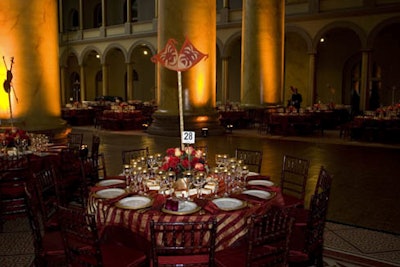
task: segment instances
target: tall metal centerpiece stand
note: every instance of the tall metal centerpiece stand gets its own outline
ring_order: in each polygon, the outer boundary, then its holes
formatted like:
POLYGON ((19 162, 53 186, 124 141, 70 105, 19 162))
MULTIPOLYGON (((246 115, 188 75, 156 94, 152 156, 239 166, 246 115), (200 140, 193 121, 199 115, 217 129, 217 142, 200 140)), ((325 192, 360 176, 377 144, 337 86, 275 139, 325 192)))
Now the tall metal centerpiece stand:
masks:
POLYGON ((182 96, 182 71, 185 71, 191 68, 204 58, 207 58, 208 55, 202 53, 194 47, 192 43, 186 38, 179 52, 178 51, 175 46, 177 41, 171 38, 167 42, 165 46, 158 54, 154 55, 151 59, 154 63, 159 63, 163 66, 169 69, 177 72, 178 80, 178 99, 180 127, 181 145, 181 149, 184 150, 184 143, 182 142, 182 138, 184 130, 183 103, 182 96))
POLYGON ((13 120, 12 104, 11 99, 11 89, 13 92, 15 97, 17 102, 18 102, 18 98, 17 97, 14 89, 12 85, 13 74, 12 73, 12 69, 14 62, 14 57, 11 57, 11 62, 10 69, 7 68, 7 64, 3 55, 3 61, 6 67, 7 71, 7 73, 5 81, 3 83, 3 87, 6 93, 8 94, 9 108, 10 117, 11 127, 12 131, 14 129, 13 120))

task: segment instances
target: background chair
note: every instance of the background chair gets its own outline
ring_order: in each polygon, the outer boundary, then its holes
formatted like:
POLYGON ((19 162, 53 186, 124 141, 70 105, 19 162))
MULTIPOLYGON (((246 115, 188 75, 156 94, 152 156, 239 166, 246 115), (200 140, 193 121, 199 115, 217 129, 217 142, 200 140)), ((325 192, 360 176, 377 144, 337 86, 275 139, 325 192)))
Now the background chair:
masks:
POLYGON ((317 194, 321 192, 330 191, 331 189, 333 178, 328 172, 325 168, 324 166, 321 166, 317 182, 315 188, 314 194, 317 194))
POLYGON ((59 199, 60 205, 67 206, 71 204, 78 205, 85 208, 88 195, 88 183, 86 179, 85 173, 84 162, 77 153, 72 149, 68 148, 62 150, 60 156, 62 164, 60 166, 59 171, 56 175, 56 183, 59 194, 59 199))
POLYGON ((46 266, 66 266, 66 260, 63 241, 60 230, 54 230, 50 231, 42 224, 46 219, 43 215, 40 219, 41 210, 37 192, 35 186, 31 183, 27 183, 24 188, 25 190, 27 209, 27 213, 30 227, 32 232, 35 255, 33 266, 39 267, 46 266))
POLYGON ((144 147, 146 148, 141 148, 126 150, 122 151, 122 162, 125 166, 125 164, 130 164, 131 159, 140 158, 138 157, 143 157, 147 158, 149 154, 149 150, 148 147, 144 147))
POLYGON ((226 249, 216 253, 216 260, 217 266, 225 267, 236 266, 279 266, 283 267, 286 266, 289 252, 289 239, 293 222, 293 219, 289 217, 286 210, 277 207, 273 207, 264 214, 260 215, 252 215, 247 238, 247 242, 240 246, 226 249))
POLYGON ((67 257, 67 262, 73 266, 108 266, 112 267, 133 266, 145 266, 147 258, 145 254, 141 251, 131 247, 127 247, 120 243, 116 242, 107 242, 99 237, 94 215, 87 214, 84 210, 70 209, 60 206, 59 208, 58 214, 67 257))
POLYGON ((309 168, 310 163, 309 160, 291 156, 287 155, 284 155, 283 159, 281 175, 281 179, 280 186, 284 200, 286 206, 296 207, 304 205, 305 192, 306 184, 308 176, 309 168))
POLYGON ((215 250, 216 230, 217 224, 216 219, 210 219, 209 221, 201 222, 159 222, 151 221, 150 226, 151 242, 152 250, 151 261, 153 267, 164 266, 214 266, 215 262, 215 250))
POLYGON ((310 205, 310 211, 303 210, 304 215, 298 212, 295 219, 295 223, 289 247, 290 247, 289 256, 289 266, 312 266, 323 267, 323 244, 324 242, 323 235, 325 227, 326 217, 329 201, 330 191, 323 191, 312 196, 310 205))
POLYGON ((26 204, 24 187, 26 182, 31 178, 29 167, 30 167, 29 159, 27 156, 17 155, 9 156, 0 157, 0 231, 2 231, 4 221, 26 216, 26 204))
POLYGON ((53 166, 51 166, 46 168, 39 171, 33 173, 33 182, 36 192, 37 203, 38 209, 40 212, 42 219, 42 223, 45 230, 51 230, 58 229, 57 207, 59 204, 59 194, 56 183, 56 174, 53 166))
POLYGON ((83 143, 83 133, 69 133, 67 136, 67 146, 72 149, 78 150, 78 152, 81 148, 83 143))
POLYGON ((235 153, 236 160, 237 159, 243 160, 243 164, 248 166, 250 171, 256 172, 259 173, 261 172, 262 160, 263 152, 260 150, 250 150, 246 149, 236 148, 235 153))
MULTIPOLYGON (((93 185, 97 183, 98 182, 100 178, 99 174, 105 169, 104 160, 104 155, 100 154, 99 151, 100 141, 100 137, 96 135, 93 135, 92 139, 91 152, 89 156, 87 158, 83 158, 85 171, 86 180, 89 185, 93 185)), ((104 174, 103 173, 101 178, 105 178, 104 174)))

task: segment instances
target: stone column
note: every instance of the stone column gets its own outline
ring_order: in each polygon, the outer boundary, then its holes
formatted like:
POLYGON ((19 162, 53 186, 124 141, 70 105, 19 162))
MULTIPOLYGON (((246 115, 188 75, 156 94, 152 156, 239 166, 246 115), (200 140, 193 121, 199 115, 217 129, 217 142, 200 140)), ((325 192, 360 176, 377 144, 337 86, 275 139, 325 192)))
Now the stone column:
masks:
MULTIPOLYGON (((200 135, 202 127, 208 128, 210 134, 223 134, 223 129, 219 124, 218 115, 214 108, 215 104, 216 84, 216 0, 191 1, 183 0, 164 0, 158 2, 159 17, 158 18, 158 50, 163 49, 168 40, 172 38, 177 41, 176 47, 179 52, 186 36, 197 49, 203 53, 208 54, 208 58, 201 61, 187 71, 182 72, 182 87, 183 91, 188 93, 188 103, 184 103, 184 125, 186 131, 196 131, 196 135, 200 135)), ((179 136, 180 132, 179 121, 178 88, 178 83, 177 72, 168 69, 158 64, 157 69, 158 110, 154 115, 154 121, 148 129, 149 134, 155 134, 175 136, 179 136)))
POLYGON ((282 103, 283 99, 282 93, 283 85, 284 49, 284 33, 285 11, 285 3, 281 0, 243 0, 243 7, 242 32, 242 73, 241 100, 242 104, 250 106, 257 106, 263 104, 275 104, 282 103))
POLYGON ((103 63, 102 68, 102 75, 103 79, 102 84, 102 94, 104 95, 108 95, 108 80, 109 82, 108 75, 108 65, 105 63, 103 63))
POLYGON ((134 91, 133 84, 133 63, 130 62, 126 64, 127 66, 127 93, 126 91, 127 98, 126 100, 134 99, 133 94, 133 89, 134 91))
POLYGON ((106 19, 107 14, 106 7, 107 1, 105 0, 101 0, 102 10, 102 24, 100 28, 99 27, 101 37, 105 37, 106 35, 107 17, 106 19))
MULTIPOLYGON (((13 89, 10 93, 14 125, 28 131, 57 130, 64 129, 66 125, 64 121, 60 119, 60 73, 59 62, 57 1, 51 0, 33 0, 27 1, 1 0, 0 5, 0 35, 3 40, 0 44, 0 55, 4 56, 8 69, 10 69, 11 58, 14 57, 14 63, 12 69, 13 78, 11 82, 13 89)), ((1 88, 0 93, 0 117, 4 127, 9 121, 9 109, 8 94, 1 88)), ((6 78, 6 66, 1 66, 0 71, 0 78, 3 82, 6 78)))
POLYGON ((369 50, 363 50, 362 53, 361 80, 359 96, 360 94, 360 110, 365 110, 367 106, 367 102, 369 98, 369 92, 371 87, 369 82, 370 64, 370 55, 371 51, 369 50))
POLYGON ((229 76, 229 57, 225 57, 223 58, 222 59, 222 87, 221 85, 222 93, 222 103, 226 103, 228 98, 228 94, 229 76))
POLYGON ((82 62, 82 65, 80 67, 80 97, 81 101, 86 99, 86 77, 84 64, 82 62))
POLYGON ((69 103, 69 99, 65 99, 66 97, 66 87, 65 89, 67 82, 67 67, 65 66, 60 66, 60 76, 61 84, 60 82, 61 88, 61 94, 60 92, 61 98, 61 103, 69 103))
POLYGON ((309 88, 308 89, 307 94, 311 94, 306 98, 312 103, 304 103, 307 105, 314 105, 312 104, 316 103, 316 91, 315 82, 316 78, 315 63, 316 54, 314 53, 309 53, 309 71, 308 84, 309 88))

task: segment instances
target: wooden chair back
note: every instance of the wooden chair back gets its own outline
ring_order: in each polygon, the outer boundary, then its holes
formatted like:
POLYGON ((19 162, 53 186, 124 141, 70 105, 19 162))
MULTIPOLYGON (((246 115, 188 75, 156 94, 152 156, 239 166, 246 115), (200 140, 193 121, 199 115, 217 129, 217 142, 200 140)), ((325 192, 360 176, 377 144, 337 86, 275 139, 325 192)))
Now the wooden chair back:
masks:
POLYGON ((25 183, 31 179, 30 166, 29 158, 27 156, 19 155, 13 155, 7 156, 0 157, 0 230, 2 230, 3 224, 6 220, 14 219, 18 217, 25 217, 27 212, 26 208, 25 191, 24 192, 25 183))
POLYGON ((297 199, 302 203, 304 202, 306 184, 308 176, 309 168, 310 163, 309 160, 291 156, 287 155, 284 155, 283 160, 281 175, 281 181, 280 185, 281 189, 283 195, 288 195, 297 199))
POLYGON ((330 191, 331 189, 333 178, 328 172, 325 168, 324 166, 321 166, 318 178, 315 189, 314 194, 317 194, 321 192, 330 191))
POLYGON ((53 166, 51 166, 46 168, 39 171, 33 173, 33 181, 37 195, 39 207, 40 212, 42 216, 42 223, 45 229, 58 229, 57 207, 59 204, 59 194, 58 189, 56 183, 56 174, 53 166))
POLYGON ((122 151, 122 162, 125 166, 125 164, 130 164, 131 159, 140 158, 138 157, 143 157, 147 158, 149 154, 149 148, 147 147, 143 147, 145 148, 141 148, 126 150, 122 151))
POLYGON ((215 250, 216 230, 217 224, 216 219, 210 219, 209 221, 199 222, 159 222, 151 221, 150 228, 152 251, 152 263, 154 267, 161 266, 215 266, 215 250))
POLYGON ((237 159, 242 160, 244 164, 248 166, 250 171, 258 173, 262 172, 261 171, 263 153, 261 150, 253 150, 238 148, 236 148, 235 153, 236 160, 237 159))
POLYGON ((247 255, 246 266, 286 266, 289 252, 289 242, 293 220, 283 208, 273 207, 267 213, 260 215, 254 215, 251 217, 251 221, 249 229, 249 239, 247 255))
POLYGON ((69 148, 75 149, 79 150, 81 147, 83 143, 83 133, 69 133, 67 136, 67 144, 69 148))
POLYGON ((100 248, 100 241, 94 215, 87 214, 84 209, 72 209, 60 206, 58 208, 58 213, 64 245, 66 250, 67 262, 73 266, 103 266, 102 255, 100 248))

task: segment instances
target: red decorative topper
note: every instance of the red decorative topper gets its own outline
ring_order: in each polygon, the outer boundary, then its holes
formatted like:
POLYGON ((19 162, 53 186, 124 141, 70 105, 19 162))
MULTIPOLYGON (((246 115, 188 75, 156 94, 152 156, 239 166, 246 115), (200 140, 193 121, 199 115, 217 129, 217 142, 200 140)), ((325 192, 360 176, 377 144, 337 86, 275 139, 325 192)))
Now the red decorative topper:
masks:
POLYGON ((155 55, 151 58, 152 62, 159 63, 163 66, 169 69, 177 72, 178 78, 179 115, 180 121, 181 148, 184 149, 183 135, 184 129, 183 107, 182 92, 182 76, 181 72, 189 69, 195 65, 201 60, 208 57, 208 55, 202 53, 194 47, 192 43, 186 38, 179 52, 179 54, 175 46, 177 41, 173 39, 169 39, 167 43, 163 49, 159 53, 155 55))
POLYGON ((165 67, 171 70, 178 71, 185 71, 189 69, 195 65, 201 60, 208 57, 208 55, 202 53, 194 47, 192 43, 186 38, 179 52, 179 54, 175 46, 177 43, 177 41, 173 39, 169 39, 163 50, 161 50, 159 54, 154 55, 151 59, 154 63, 160 63, 165 67))

